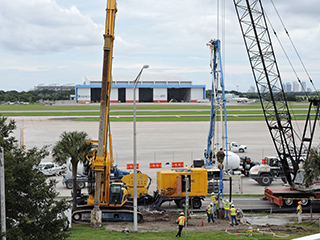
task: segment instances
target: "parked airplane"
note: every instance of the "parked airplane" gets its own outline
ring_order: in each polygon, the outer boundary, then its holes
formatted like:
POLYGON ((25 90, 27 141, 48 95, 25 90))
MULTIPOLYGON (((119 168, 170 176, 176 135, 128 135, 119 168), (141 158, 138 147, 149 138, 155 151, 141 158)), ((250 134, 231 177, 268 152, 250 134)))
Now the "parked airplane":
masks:
POLYGON ((237 102, 238 103, 246 103, 250 100, 248 98, 238 97, 236 97, 233 93, 232 95, 232 100, 237 102))

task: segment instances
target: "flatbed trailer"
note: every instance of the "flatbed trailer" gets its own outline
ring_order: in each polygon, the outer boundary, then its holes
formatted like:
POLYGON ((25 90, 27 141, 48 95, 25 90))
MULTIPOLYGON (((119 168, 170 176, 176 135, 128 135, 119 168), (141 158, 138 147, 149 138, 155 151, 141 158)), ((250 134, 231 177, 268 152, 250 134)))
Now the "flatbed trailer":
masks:
POLYGON ((282 188, 266 188, 264 193, 267 200, 274 203, 280 207, 285 206, 285 207, 289 207, 296 206, 299 200, 300 202, 301 200, 302 206, 307 206, 309 205, 311 200, 320 200, 320 191, 309 191, 311 192, 304 191, 300 191, 296 189, 292 189, 289 187, 284 187, 282 188))

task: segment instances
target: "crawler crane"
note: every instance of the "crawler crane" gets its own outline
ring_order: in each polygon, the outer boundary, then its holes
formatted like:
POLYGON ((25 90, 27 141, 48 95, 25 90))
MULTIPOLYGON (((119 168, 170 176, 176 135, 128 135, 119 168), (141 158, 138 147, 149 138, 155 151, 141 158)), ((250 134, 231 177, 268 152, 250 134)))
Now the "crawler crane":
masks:
POLYGON ((280 73, 273 49, 264 11, 261 0, 233 0, 237 14, 248 55, 259 96, 265 119, 278 156, 282 165, 286 179, 290 187, 281 189, 266 188, 265 193, 266 198, 280 206, 285 205, 290 206, 296 204, 298 200, 302 201, 303 205, 308 205, 311 199, 320 198, 320 188, 314 189, 306 189, 303 183, 303 170, 299 169, 299 164, 303 158, 302 151, 307 150, 306 160, 311 148, 317 120, 319 115, 320 99, 309 99, 309 110, 307 115, 302 137, 298 136, 292 124, 292 119, 287 102, 282 83, 280 73), (313 106, 315 110, 311 113, 313 106), (300 145, 297 143, 300 139, 300 145))

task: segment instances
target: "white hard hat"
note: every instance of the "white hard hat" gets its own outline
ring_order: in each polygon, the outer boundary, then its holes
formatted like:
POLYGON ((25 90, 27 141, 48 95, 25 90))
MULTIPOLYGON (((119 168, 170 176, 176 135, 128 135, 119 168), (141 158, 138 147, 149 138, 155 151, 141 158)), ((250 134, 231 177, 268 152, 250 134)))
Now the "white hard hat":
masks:
POLYGON ((212 192, 211 195, 214 195, 214 192, 212 192))
POLYGON ((233 203, 231 206, 232 207, 234 207, 233 203))

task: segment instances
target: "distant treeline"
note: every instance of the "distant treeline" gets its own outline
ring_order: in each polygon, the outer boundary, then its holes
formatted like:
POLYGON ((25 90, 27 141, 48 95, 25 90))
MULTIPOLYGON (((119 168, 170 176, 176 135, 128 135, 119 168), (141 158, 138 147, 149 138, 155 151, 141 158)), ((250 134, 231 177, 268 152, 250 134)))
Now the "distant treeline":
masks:
MULTIPOLYGON (((284 94, 286 94, 287 101, 303 101, 307 100, 307 98, 303 92, 289 92, 284 94)), ((232 93, 237 96, 241 97, 245 97, 249 99, 259 99, 259 97, 258 93, 244 93, 236 91, 226 91, 226 93, 232 93)), ((206 98, 209 99, 211 98, 211 89, 207 90, 206 91, 206 98)), ((309 93, 309 97, 316 97, 317 95, 315 92, 313 93, 309 93)), ((221 93, 221 91, 217 91, 220 93, 221 93)))
POLYGON ((51 101, 60 100, 68 100, 70 99, 70 95, 74 95, 74 90, 68 91, 60 91, 48 90, 44 89, 46 90, 26 91, 19 92, 14 90, 12 91, 4 91, 0 90, 0 103, 17 102, 22 102, 35 103, 41 100, 47 100, 51 101))

